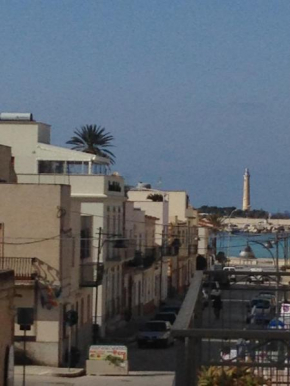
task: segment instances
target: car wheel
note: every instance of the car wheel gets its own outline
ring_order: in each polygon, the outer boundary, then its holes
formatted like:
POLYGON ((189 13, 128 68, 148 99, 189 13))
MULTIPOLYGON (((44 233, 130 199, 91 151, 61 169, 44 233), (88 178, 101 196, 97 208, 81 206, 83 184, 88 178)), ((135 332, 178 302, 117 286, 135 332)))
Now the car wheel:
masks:
POLYGON ((162 342, 162 346, 165 348, 168 348, 169 344, 169 343, 168 339, 166 339, 162 342))

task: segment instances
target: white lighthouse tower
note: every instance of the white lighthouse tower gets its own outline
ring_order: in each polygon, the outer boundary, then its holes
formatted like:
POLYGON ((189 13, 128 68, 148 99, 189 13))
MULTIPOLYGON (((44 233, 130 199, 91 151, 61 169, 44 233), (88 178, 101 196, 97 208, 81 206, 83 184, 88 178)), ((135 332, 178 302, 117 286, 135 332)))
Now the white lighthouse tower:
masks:
POLYGON ((244 211, 249 210, 251 209, 250 200, 250 175, 248 167, 247 169, 246 167, 244 175, 243 194, 243 203, 242 208, 244 211))

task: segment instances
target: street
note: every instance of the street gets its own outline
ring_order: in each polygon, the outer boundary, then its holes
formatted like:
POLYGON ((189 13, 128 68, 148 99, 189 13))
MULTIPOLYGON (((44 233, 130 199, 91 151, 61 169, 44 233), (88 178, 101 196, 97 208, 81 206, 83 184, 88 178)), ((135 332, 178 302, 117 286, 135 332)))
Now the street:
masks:
MULTIPOLYGON (((161 348, 147 347, 141 349, 137 347, 137 342, 128 343, 128 351, 130 376, 103 376, 99 377, 87 376, 72 379, 41 376, 28 376, 26 386, 42 385, 73 386, 81 385, 86 386, 98 384, 99 386, 123 385, 128 384, 144 386, 149 384, 152 386, 167 386, 172 384, 173 380, 176 362, 176 344, 168 348, 161 348)), ((247 302, 258 294, 261 290, 265 290, 275 292, 275 286, 267 284, 258 287, 254 285, 237 284, 233 284, 229 289, 223 290, 221 295, 223 303, 223 308, 220 315, 220 319, 216 320, 213 311, 212 302, 203 310, 201 322, 203 328, 242 329, 262 329, 267 326, 246 323, 247 311, 247 302)), ((201 355, 205 361, 220 360, 220 350, 226 342, 215 338, 208 343, 205 339, 202 344, 202 351, 201 355)), ((15 386, 22 386, 22 381, 21 376, 17 376, 15 386)), ((236 345, 236 341, 227 342, 233 349, 236 345)))

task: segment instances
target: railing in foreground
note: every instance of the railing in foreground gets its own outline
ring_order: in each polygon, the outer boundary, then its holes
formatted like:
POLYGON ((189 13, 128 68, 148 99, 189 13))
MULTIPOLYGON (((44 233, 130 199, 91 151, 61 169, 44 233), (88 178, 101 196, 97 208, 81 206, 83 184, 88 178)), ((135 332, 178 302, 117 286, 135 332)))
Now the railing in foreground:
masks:
MULTIPOLYGON (((212 273, 197 271, 188 291, 181 309, 172 330, 172 334, 176 339, 177 353, 175 386, 197 386, 203 375, 210 376, 209 369, 218 373, 226 374, 229 368, 236 378, 245 376, 260 379, 261 385, 290 385, 290 339, 289 335, 290 321, 290 304, 288 319, 281 320, 282 309, 290 295, 288 281, 290 273, 260 272, 257 281, 253 281, 253 271, 235 272, 235 282, 221 284, 221 297, 223 304, 222 315, 217 317, 211 296, 216 280, 212 273), (269 314, 265 312, 252 314, 253 310, 249 305, 252 299, 261 296, 276 298, 278 305, 273 303, 269 314), (209 298, 206 304, 203 288, 208 292, 209 298), (280 321, 276 326, 270 326, 272 321, 278 321, 278 316, 280 321), (284 275, 286 280, 281 280, 284 275)), ((229 272, 228 277, 232 279, 229 272)))

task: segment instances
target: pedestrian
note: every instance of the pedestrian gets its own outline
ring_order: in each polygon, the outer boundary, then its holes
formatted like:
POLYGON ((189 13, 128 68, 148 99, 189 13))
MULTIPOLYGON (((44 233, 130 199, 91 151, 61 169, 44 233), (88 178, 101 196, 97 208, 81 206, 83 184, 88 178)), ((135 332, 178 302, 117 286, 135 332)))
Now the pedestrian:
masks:
POLYGON ((237 358, 243 360, 245 360, 246 355, 247 343, 245 339, 241 338, 240 337, 237 341, 236 347, 237 351, 237 358))
POLYGON ((220 316, 220 311, 221 311, 223 306, 222 301, 220 296, 216 296, 213 300, 213 305, 214 313, 216 320, 218 320, 220 316))

